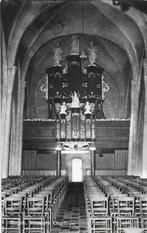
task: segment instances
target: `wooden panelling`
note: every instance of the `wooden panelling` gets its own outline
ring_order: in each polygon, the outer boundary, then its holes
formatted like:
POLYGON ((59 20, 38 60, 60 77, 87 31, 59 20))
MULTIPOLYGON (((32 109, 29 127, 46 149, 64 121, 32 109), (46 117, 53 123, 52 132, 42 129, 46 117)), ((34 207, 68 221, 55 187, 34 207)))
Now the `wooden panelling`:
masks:
POLYGON ((52 170, 56 169, 56 154, 54 153, 46 154, 40 153, 42 154, 38 153, 37 156, 37 165, 36 169, 43 169, 47 170, 54 169, 52 170))
POLYGON ((115 150, 114 153, 106 153, 96 154, 96 174, 99 175, 122 175, 126 174, 127 166, 128 154, 128 150, 115 150))
POLYGON ((22 169, 35 169, 36 167, 36 150, 25 150, 23 151, 22 162, 22 169))
POLYGON ((33 176, 55 176, 56 174, 56 170, 23 170, 22 173, 22 175, 33 176))
POLYGON ((24 121, 23 138, 23 148, 26 149, 37 149, 35 150, 42 149, 55 149, 56 145, 56 128, 55 121, 51 120, 42 121, 36 120, 32 121, 30 120, 26 120, 24 121))
POLYGON ((104 126, 104 127, 97 125, 96 126, 96 136, 99 137, 103 137, 104 139, 104 137, 108 138, 108 137, 112 136, 112 132, 113 128, 112 127, 108 127, 104 126))
POLYGON ((32 121, 26 120, 25 122, 24 120, 23 137, 26 138, 51 138, 51 139, 56 137, 55 132, 55 121, 50 120, 42 121, 32 121))
POLYGON ((41 140, 37 139, 27 139, 23 141, 23 148, 26 149, 37 149, 35 150, 40 149, 54 149, 56 148, 56 144, 57 144, 55 140, 45 140, 39 139, 41 140))
MULTIPOLYGON (((128 148, 129 134, 129 129, 130 121, 128 120, 96 120, 95 125, 96 131, 95 129, 96 141, 96 146, 98 150, 101 149, 126 149, 128 148)), ((23 122, 25 123, 24 124, 23 145, 24 149, 36 150, 41 149, 55 149, 56 147, 56 122, 52 120, 36 121, 27 120, 23 122)))
POLYGON ((115 169, 123 170, 127 169, 127 165, 128 155, 128 150, 115 150, 115 157, 114 155, 115 161, 115 169))
POLYGON ((23 150, 22 168, 22 170, 56 170, 56 151, 42 150, 23 150))
POLYGON ((114 131, 114 137, 119 137, 124 138, 122 137, 126 138, 128 135, 128 128, 123 128, 125 129, 120 128, 116 128, 114 131))
POLYGON ((126 170, 96 170, 95 173, 95 175, 106 176, 106 175, 109 176, 125 176, 127 174, 126 170))
POLYGON ((128 120, 97 120, 96 123, 96 146, 98 149, 107 148, 114 148, 126 149, 128 148, 129 136, 129 129, 130 121, 128 120))
POLYGON ((96 155, 96 170, 107 170, 108 168, 108 170, 112 169, 110 170, 114 169, 114 154, 104 154, 100 155, 96 155))

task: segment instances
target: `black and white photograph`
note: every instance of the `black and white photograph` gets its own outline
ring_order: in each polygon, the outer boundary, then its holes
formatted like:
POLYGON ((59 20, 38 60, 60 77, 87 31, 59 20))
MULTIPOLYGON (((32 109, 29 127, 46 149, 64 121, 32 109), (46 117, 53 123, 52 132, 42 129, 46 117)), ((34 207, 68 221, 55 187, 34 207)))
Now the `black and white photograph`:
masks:
POLYGON ((1 80, 0 84, 1 106, 1 210, 0 218, 1 226, 0 233, 147 233, 147 0, 0 0, 0 22, 1 80))

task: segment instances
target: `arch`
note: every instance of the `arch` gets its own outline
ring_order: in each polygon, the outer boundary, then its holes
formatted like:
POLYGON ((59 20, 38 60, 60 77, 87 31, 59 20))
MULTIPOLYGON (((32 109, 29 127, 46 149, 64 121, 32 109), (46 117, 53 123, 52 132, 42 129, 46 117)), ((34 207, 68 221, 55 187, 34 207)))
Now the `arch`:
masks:
MULTIPOLYGON (((89 3, 96 8, 96 13, 102 16, 104 22, 98 22, 98 24, 92 24, 86 29, 85 27, 85 33, 94 34, 103 38, 109 38, 110 41, 114 42, 121 47, 126 51, 131 62, 136 61, 136 66, 132 69, 136 69, 138 62, 139 57, 142 56, 141 51, 143 44, 143 40, 142 35, 139 28, 136 24, 134 20, 119 10, 109 4, 104 3, 93 0, 89 3), (107 21, 108 25, 106 30, 104 26, 107 21), (113 14, 116 17, 112 17, 113 14), (129 28, 128 26, 129 23, 129 28), (103 29, 105 30, 100 30, 103 29)), ((69 34, 78 33, 82 32, 82 29, 77 27, 78 28, 74 29, 72 24, 69 19, 67 23, 66 17, 62 16, 62 20, 60 27, 54 27, 49 24, 51 18, 49 17, 44 25, 43 29, 38 30, 33 38, 29 38, 28 43, 28 48, 26 52, 25 59, 23 65, 22 70, 25 76, 29 64, 34 55, 39 48, 48 41, 54 38, 54 31, 56 31, 56 36, 63 36, 67 35, 67 30, 69 34), (63 28, 61 25, 65 25, 63 28)), ((66 3, 64 6, 69 15, 73 13, 70 10, 71 4, 74 2, 65 2, 66 3)), ((28 31, 34 30, 34 21, 37 20, 37 16, 27 28, 27 32, 28 31)), ((55 6, 62 10, 61 14, 63 14, 63 8, 57 3, 53 6, 55 6)), ((81 18, 79 17, 77 25, 81 25, 81 18)), ((81 7, 80 3, 76 2, 76 5, 79 7, 81 7)), ((39 14, 43 16, 44 11, 39 14)), ((50 7, 48 5, 48 9, 51 9, 51 4, 50 7)), ((24 31, 23 39, 26 34, 24 31)))
MULTIPOLYGON (((24 49, 23 55, 25 60, 22 59, 22 64, 19 78, 23 82, 24 81, 30 64, 33 60, 37 51, 48 41, 56 37, 68 35, 82 32, 81 22, 82 18, 80 14, 82 7, 82 1, 68 1, 70 0, 62 1, 50 1, 46 4, 42 3, 36 4, 36 1, 26 1, 22 4, 21 0, 20 2, 22 5, 13 23, 13 26, 9 35, 7 49, 7 61, 9 70, 10 70, 19 57, 21 50, 21 46, 19 46, 24 38, 24 47, 28 48, 29 44, 29 51, 24 49), (43 19, 43 15, 47 10, 49 14, 48 14, 45 22, 41 22, 46 26, 39 31, 34 22, 38 22, 38 16, 43 19), (62 9, 61 13, 57 15, 54 15, 54 20, 51 20, 50 13, 53 8, 62 9), (34 34, 30 34, 30 37, 27 37, 28 30, 34 30, 34 34), (74 7, 75 11, 70 10, 74 7)), ((115 7, 101 1, 93 0, 89 1, 85 1, 86 5, 85 12, 86 17, 85 22, 85 34, 94 35, 109 40, 125 51, 130 62, 132 71, 132 76, 134 80, 132 83, 136 99, 134 97, 134 102, 132 105, 132 112, 136 108, 136 113, 132 114, 131 125, 132 134, 137 135, 136 130, 137 128, 134 122, 138 122, 138 118, 137 114, 138 106, 135 102, 136 101, 138 105, 138 91, 136 96, 135 88, 140 87, 140 82, 142 63, 142 59, 144 52, 144 42, 142 34, 136 22, 129 16, 115 7), (94 18, 94 24, 90 22, 94 18), (95 12, 95 15, 90 13, 95 12)), ((20 97, 22 96, 26 85, 23 85, 19 90, 20 97)), ((8 71, 8 83, 12 81, 12 74, 8 71)), ((133 143, 131 142, 129 146, 133 148, 133 143)), ((22 121, 22 113, 19 120, 22 121)), ((10 96, 10 101, 12 100, 12 96, 10 96)), ((132 148, 132 157, 134 152, 132 148)), ((136 137, 134 137, 134 141, 136 141, 136 137)), ((3 77, 6 78, 7 74, 3 77)), ((5 133, 9 135, 9 132, 5 133)))

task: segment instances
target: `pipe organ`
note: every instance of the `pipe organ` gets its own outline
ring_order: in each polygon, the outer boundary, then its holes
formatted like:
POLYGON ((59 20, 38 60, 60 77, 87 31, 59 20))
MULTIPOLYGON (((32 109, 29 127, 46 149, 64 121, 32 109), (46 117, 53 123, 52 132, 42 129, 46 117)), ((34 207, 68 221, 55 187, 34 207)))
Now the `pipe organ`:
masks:
POLYGON ((90 141, 95 139, 95 119, 104 119, 105 117, 103 110, 103 104, 105 93, 109 90, 109 86, 104 82, 104 78, 103 73, 104 69, 100 66, 96 64, 97 50, 93 45, 91 41, 91 47, 88 49, 89 53, 89 57, 80 55, 79 46, 79 42, 77 38, 73 36, 72 46, 70 55, 63 60, 62 55, 63 52, 58 43, 57 48, 54 48, 54 59, 53 57, 54 65, 47 69, 47 78, 46 89, 45 87, 48 105, 48 119, 56 119, 56 136, 57 140, 74 140, 78 141, 86 140, 90 141))

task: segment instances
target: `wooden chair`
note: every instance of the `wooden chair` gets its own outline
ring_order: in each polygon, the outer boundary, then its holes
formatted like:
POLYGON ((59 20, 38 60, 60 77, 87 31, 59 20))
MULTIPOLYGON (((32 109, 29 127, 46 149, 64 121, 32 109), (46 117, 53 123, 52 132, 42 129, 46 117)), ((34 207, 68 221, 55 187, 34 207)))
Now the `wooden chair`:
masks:
POLYGON ((142 216, 147 217, 147 195, 143 195, 145 196, 141 196, 140 200, 141 204, 141 212, 142 216))
POLYGON ((23 217, 23 233, 35 233, 33 232, 39 233, 37 232, 45 233, 50 231, 51 220, 49 214, 49 212, 45 212, 45 198, 41 196, 35 196, 37 197, 33 197, 27 198, 27 209, 26 213, 23 217))
POLYGON ((123 229, 125 233, 144 233, 144 230, 139 228, 125 228, 127 229, 123 229))
POLYGON ((143 233, 147 233, 147 217, 145 217, 141 216, 140 221, 141 225, 141 229, 145 230, 144 231, 143 233))
POLYGON ((93 233, 112 233, 112 222, 111 217, 107 217, 105 216, 103 217, 89 216, 88 222, 89 220, 88 226, 89 230, 88 228, 88 232, 93 233))
POLYGON ((124 216, 128 216, 126 215, 132 216, 134 213, 134 197, 133 197, 122 196, 118 198, 118 214, 122 216, 122 215, 124 216))
POLYGON ((134 202, 135 200, 135 215, 140 216, 142 215, 142 201, 141 203, 142 198, 146 197, 146 194, 142 194, 138 193, 139 194, 135 194, 134 198, 135 198, 134 202))
POLYGON ((22 212, 22 199, 23 199, 21 195, 12 195, 10 196, 5 198, 5 204, 4 202, 5 210, 5 215, 11 216, 15 216, 15 215, 17 216, 21 214, 22 212))
POLYGON ((140 199, 141 205, 141 228, 145 229, 144 230, 144 233, 147 233, 147 195, 144 196, 143 195, 140 199))
POLYGON ((108 197, 103 196, 105 195, 101 196, 97 195, 98 196, 90 196, 90 203, 92 211, 92 213, 96 216, 108 216, 108 197))
MULTIPOLYGON (((117 231, 115 232, 120 233, 124 233, 125 229, 131 228, 135 229, 133 228, 137 229, 136 228, 138 229, 139 227, 139 218, 135 216, 118 216, 117 219, 117 228, 116 226, 117 231)), ((135 231, 131 232, 134 233, 134 232, 135 231)))
POLYGON ((12 196, 14 195, 7 197, 6 196, 4 203, 4 215, 2 217, 2 232, 9 233, 13 232, 14 233, 21 233, 22 225, 21 226, 22 220, 22 197, 17 195, 18 196, 12 196))

